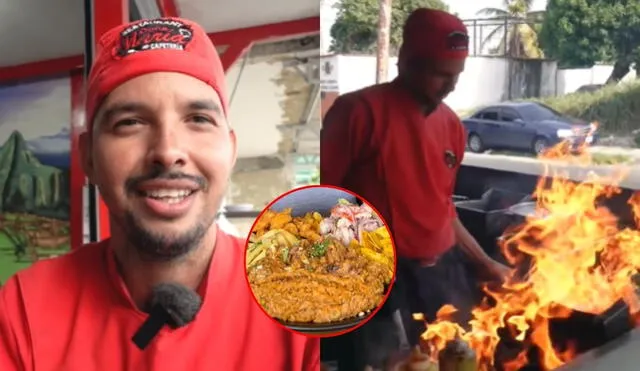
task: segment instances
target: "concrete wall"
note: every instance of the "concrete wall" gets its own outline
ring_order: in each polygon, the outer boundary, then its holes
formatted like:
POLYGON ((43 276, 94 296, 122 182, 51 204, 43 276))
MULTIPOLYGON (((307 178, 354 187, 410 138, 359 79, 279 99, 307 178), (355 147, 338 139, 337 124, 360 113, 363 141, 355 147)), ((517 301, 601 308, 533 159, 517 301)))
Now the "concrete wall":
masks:
POLYGON ((339 93, 335 92, 325 92, 327 93, 322 93, 321 100, 322 98, 321 107, 321 114, 323 118, 327 112, 337 98, 339 93))
MULTIPOLYGON (((303 73, 305 65, 295 66, 291 65, 290 60, 284 60, 252 62, 244 64, 242 60, 237 62, 227 73, 227 84, 231 95, 230 116, 231 125, 235 128, 238 141, 238 160, 227 195, 228 204, 250 203, 260 210, 275 197, 293 188, 297 166, 287 159, 290 153, 300 146, 299 139, 295 137, 295 130, 283 130, 281 126, 299 124, 303 119, 304 110, 313 90, 303 73), (259 165, 279 159, 282 165, 264 167, 259 165)), ((316 146, 305 145, 305 152, 319 151, 316 146)), ((319 120, 320 114, 317 106, 318 113, 312 114, 310 120, 319 120)))
MULTIPOLYGON (((502 101, 531 97, 561 95, 574 92, 583 85, 604 84, 611 72, 612 66, 597 66, 587 69, 560 70, 555 61, 535 60, 510 60, 500 57, 469 57, 464 71, 460 76, 456 90, 444 101, 456 110, 462 111, 502 101)), ((332 55, 323 57, 323 64, 331 63, 331 68, 321 70, 321 78, 324 86, 341 94, 356 90, 375 83, 375 56, 354 56, 332 55)), ((390 63, 389 80, 397 77, 396 59, 392 57, 390 63)), ((634 73, 630 73, 626 78, 635 78, 634 73)))
POLYGON ((240 158, 269 155, 277 153, 282 137, 281 132, 276 127, 282 123, 283 113, 280 105, 285 96, 285 87, 277 84, 274 80, 278 79, 283 71, 282 62, 274 63, 263 62, 243 65, 240 60, 227 72, 226 80, 231 99, 229 119, 236 132, 238 140, 238 154, 240 158))
POLYGON ((233 204, 246 203, 254 205, 256 210, 262 210, 268 203, 281 194, 293 188, 293 178, 289 173, 285 167, 278 169, 274 169, 260 170, 248 172, 239 172, 232 175, 227 198, 227 204, 233 204))
MULTIPOLYGON (((583 85, 595 85, 604 84, 610 75, 613 67, 609 65, 598 65, 591 68, 577 69, 572 69, 558 70, 557 88, 558 94, 565 94, 574 92, 583 85)), ((634 79, 636 75, 634 70, 625 76, 624 80, 634 79)))

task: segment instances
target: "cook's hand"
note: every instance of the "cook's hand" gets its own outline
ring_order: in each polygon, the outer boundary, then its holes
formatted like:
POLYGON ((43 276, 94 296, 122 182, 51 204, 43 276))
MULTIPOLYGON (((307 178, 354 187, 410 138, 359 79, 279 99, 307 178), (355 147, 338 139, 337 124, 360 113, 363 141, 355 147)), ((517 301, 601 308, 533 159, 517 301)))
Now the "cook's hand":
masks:
POLYGON ((500 282, 504 282, 508 278, 512 271, 511 268, 491 258, 488 258, 482 262, 481 266, 482 272, 487 275, 487 279, 500 282))

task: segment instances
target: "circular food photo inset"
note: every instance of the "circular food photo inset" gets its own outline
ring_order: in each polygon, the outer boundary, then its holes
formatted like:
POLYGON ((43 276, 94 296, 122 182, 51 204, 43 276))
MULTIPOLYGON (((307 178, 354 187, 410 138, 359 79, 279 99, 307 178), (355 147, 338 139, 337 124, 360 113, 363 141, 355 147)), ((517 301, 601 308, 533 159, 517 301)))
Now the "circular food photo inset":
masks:
POLYGON ((306 186, 283 194, 266 207, 254 223, 247 242, 245 263, 248 283, 257 302, 269 316, 291 330, 308 335, 326 337, 340 335, 355 329, 370 319, 386 300, 394 280, 396 263, 395 250, 388 228, 376 210, 363 199, 344 189, 325 186, 306 186))

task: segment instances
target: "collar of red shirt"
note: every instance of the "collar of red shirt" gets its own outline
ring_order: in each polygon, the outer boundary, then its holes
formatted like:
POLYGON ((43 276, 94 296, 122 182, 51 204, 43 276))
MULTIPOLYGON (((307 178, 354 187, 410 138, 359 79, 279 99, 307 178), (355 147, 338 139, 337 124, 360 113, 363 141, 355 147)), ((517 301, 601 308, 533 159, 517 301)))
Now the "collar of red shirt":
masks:
MULTIPOLYGON (((229 237, 217 227, 216 238, 216 245, 208 270, 202 280, 197 290, 203 301, 201 309, 203 311, 208 302, 215 301, 209 288, 217 286, 215 281, 230 274, 231 268, 226 261, 232 261, 232 259, 225 259, 224 255, 230 253, 229 237)), ((118 270, 114 252, 109 243, 109 240, 105 240, 106 246, 107 277, 115 291, 118 298, 122 300, 123 304, 130 309, 136 312, 141 317, 146 318, 147 314, 143 312, 137 307, 132 299, 124 281, 118 270)))

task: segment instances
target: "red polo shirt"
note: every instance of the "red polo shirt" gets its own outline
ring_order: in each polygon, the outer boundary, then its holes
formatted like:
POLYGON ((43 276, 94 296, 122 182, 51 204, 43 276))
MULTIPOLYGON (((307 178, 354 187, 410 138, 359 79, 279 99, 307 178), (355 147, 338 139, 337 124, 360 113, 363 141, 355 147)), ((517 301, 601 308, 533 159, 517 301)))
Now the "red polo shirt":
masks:
POLYGON ((164 328, 145 351, 141 351, 129 340, 146 318, 145 314, 136 309, 116 269, 113 253, 106 242, 86 246, 59 258, 39 262, 10 279, 0 291, 0 371, 96 371, 135 370, 172 371, 180 370, 197 371, 258 371, 311 371, 319 370, 319 340, 293 334, 283 329, 266 316, 254 301, 244 278, 243 241, 219 231, 214 255, 208 274, 201 287, 203 305, 194 322, 185 327, 175 330, 164 328))
POLYGON ((412 96, 395 81, 390 83, 376 85, 341 96, 336 100, 324 119, 321 138, 321 183, 344 187, 359 194, 377 208, 390 226, 394 237, 399 256, 429 261, 433 261, 454 244, 452 222, 456 215, 452 197, 457 172, 464 154, 466 138, 465 130, 456 114, 444 103, 427 115, 412 96))

